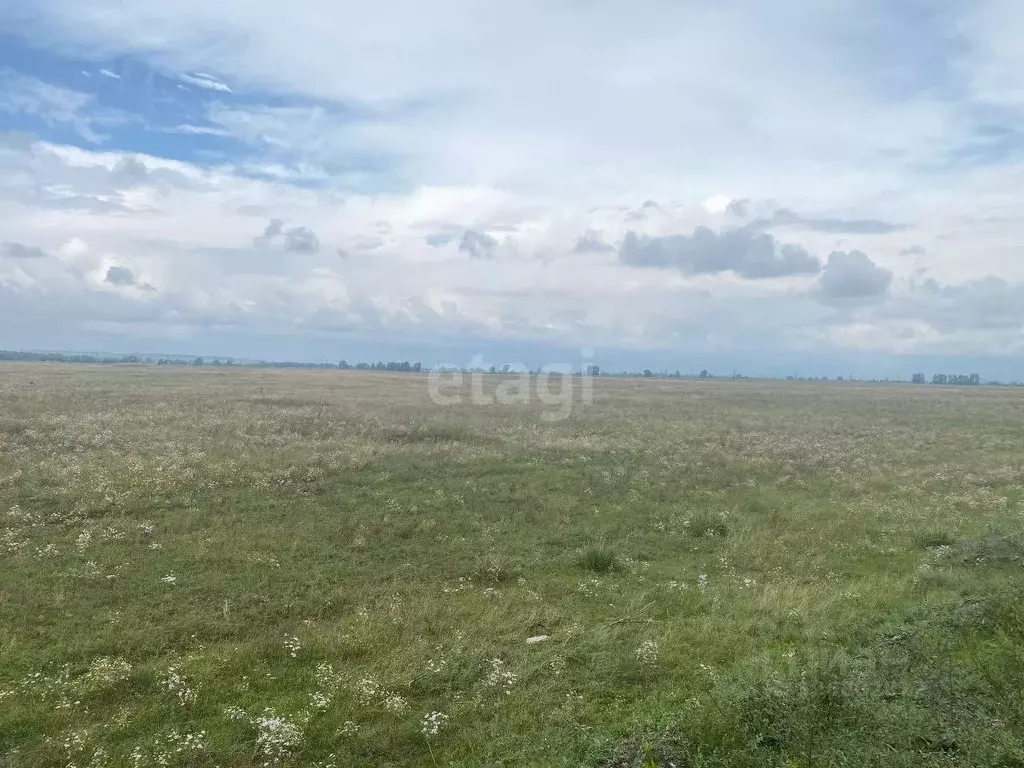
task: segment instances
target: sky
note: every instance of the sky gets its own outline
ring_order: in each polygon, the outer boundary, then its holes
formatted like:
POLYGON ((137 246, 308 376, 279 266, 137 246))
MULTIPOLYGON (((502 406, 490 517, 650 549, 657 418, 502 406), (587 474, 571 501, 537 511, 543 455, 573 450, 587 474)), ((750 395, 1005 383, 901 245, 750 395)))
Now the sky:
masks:
POLYGON ((267 0, 34 0, 0 7, 0 348, 182 353, 291 360, 404 358, 433 363, 563 363, 784 375, 903 376, 942 369, 1024 380, 1024 45, 1024 5, 1014 0, 637 0, 519 0, 515 2, 267 0))

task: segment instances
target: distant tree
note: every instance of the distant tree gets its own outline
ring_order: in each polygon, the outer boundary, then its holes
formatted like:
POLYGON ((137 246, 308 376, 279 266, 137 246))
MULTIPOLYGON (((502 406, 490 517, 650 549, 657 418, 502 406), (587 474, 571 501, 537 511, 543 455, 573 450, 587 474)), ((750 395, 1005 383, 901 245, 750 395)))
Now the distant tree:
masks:
POLYGON ((911 380, 915 384, 922 384, 926 383, 926 378, 924 373, 914 373, 911 380))
POLYGON ((933 375, 932 383, 934 384, 968 386, 977 386, 981 384, 980 375, 976 373, 970 374, 937 374, 933 375))
POLYGON ((204 359, 201 357, 198 357, 194 358, 191 364, 195 366, 200 366, 204 365, 204 359))
POLYGON ((698 377, 701 379, 707 379, 712 377, 708 370, 704 369, 699 373, 698 377))
POLYGON ((601 367, 598 365, 591 364, 586 366, 586 371, 587 375, 592 376, 599 376, 601 372, 601 367))
POLYGON ((654 376, 653 372, 649 369, 644 369, 641 375, 645 378, 651 378, 654 376))

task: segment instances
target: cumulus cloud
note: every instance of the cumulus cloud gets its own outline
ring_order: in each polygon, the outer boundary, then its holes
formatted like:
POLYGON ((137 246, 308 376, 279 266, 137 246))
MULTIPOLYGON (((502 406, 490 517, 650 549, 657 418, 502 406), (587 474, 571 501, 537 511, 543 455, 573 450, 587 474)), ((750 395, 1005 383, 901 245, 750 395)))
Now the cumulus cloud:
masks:
POLYGON ((820 269, 820 261, 800 246, 777 243, 772 235, 745 229, 732 230, 719 233, 705 227, 697 227, 692 236, 676 235, 653 237, 629 231, 619 249, 620 260, 625 264, 638 267, 673 268, 687 275, 710 274, 730 271, 744 278, 759 279, 804 274, 816 274, 820 269))
POLYGON ((863 252, 855 250, 850 252, 834 251, 829 255, 819 280, 819 288, 822 296, 827 299, 856 299, 860 300, 876 298, 886 294, 893 279, 893 272, 878 266, 863 252))
POLYGON ((262 233, 253 239, 253 244, 258 247, 263 247, 271 244, 276 238, 282 234, 284 222, 282 219, 274 218, 268 224, 262 233))
POLYGON ((43 258, 48 255, 41 249, 33 246, 28 246, 15 242, 0 243, 0 256, 3 256, 14 259, 26 259, 43 258))
POLYGON ((320 240, 313 230, 304 226, 298 226, 285 229, 283 218, 272 218, 262 233, 253 239, 253 245, 260 248, 272 245, 278 238, 282 238, 283 247, 288 251, 306 254, 316 254, 320 248, 320 240))
POLYGON ((135 186, 143 184, 147 182, 149 176, 147 167, 143 161, 134 156, 125 156, 119 160, 115 165, 112 172, 113 180, 116 185, 119 182, 127 186, 135 186))
POLYGON ((953 333, 964 330, 1021 332, 1024 328, 1024 283, 1011 283, 999 277, 990 276, 961 284, 952 285, 929 279, 914 284, 911 291, 886 310, 892 316, 922 320, 943 333, 953 333))
POLYGON ((577 253, 584 253, 614 251, 614 247, 603 240, 599 231, 589 229, 578 238, 573 250, 577 253))
POLYGON ((316 234, 309 228, 302 226, 287 229, 284 233, 284 241, 285 249, 292 252, 310 254, 318 252, 320 247, 320 243, 316 234))
POLYGON ((498 243, 496 239, 486 233, 473 230, 467 230, 463 235, 459 243, 459 251, 468 254, 471 258, 480 259, 488 259, 494 256, 498 243))
POLYGON ((136 278, 133 272, 129 269, 122 266, 116 265, 108 268, 104 278, 104 282, 117 286, 129 286, 136 284, 136 278))
POLYGON ((725 212, 727 215, 739 218, 747 218, 750 212, 750 201, 746 199, 740 199, 736 200, 731 200, 726 207, 725 212))

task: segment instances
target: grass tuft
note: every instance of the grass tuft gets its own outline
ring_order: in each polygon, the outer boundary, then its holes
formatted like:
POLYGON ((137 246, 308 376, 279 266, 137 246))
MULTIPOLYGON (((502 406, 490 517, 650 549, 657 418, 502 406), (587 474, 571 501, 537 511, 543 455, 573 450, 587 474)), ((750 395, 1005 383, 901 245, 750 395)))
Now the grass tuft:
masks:
POLYGON ((592 546, 583 551, 578 559, 577 564, 582 568, 597 573, 608 573, 618 570, 621 566, 620 560, 615 552, 607 548, 600 546, 592 546))
POLYGON ((730 531, 729 524, 723 515, 717 512, 709 511, 701 511, 694 514, 690 519, 688 530, 693 537, 726 537, 730 531))

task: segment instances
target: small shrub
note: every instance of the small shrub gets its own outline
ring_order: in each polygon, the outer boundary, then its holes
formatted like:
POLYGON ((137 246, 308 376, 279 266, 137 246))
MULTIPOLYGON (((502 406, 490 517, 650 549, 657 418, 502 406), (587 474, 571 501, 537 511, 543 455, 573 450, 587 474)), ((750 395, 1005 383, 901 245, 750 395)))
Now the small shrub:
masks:
POLYGON ((582 568, 597 573, 606 573, 611 572, 620 568, 619 558, 615 552, 609 549, 598 546, 587 548, 581 555, 578 561, 578 565, 582 568))

